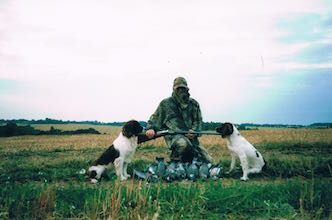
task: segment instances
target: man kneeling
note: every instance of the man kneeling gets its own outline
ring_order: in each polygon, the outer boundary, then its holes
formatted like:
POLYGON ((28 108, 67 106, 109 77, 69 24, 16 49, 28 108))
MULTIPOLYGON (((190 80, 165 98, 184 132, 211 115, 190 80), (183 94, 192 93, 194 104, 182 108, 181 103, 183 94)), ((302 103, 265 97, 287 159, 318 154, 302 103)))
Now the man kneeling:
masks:
MULTIPOLYGON (((178 77, 174 80, 173 87, 173 91, 172 96, 161 101, 158 107, 150 118, 146 127, 146 137, 151 138, 154 136, 156 131, 165 130, 179 130, 200 131, 202 126, 202 118, 199 104, 194 98, 190 98, 189 89, 186 80, 182 77, 178 77)), ((193 157, 197 157, 198 160, 202 162, 212 162, 212 158, 208 153, 204 147, 200 145, 197 135, 191 134, 184 135, 168 135, 164 137, 167 145, 172 151, 170 158, 175 161, 190 162, 192 161, 193 157)))

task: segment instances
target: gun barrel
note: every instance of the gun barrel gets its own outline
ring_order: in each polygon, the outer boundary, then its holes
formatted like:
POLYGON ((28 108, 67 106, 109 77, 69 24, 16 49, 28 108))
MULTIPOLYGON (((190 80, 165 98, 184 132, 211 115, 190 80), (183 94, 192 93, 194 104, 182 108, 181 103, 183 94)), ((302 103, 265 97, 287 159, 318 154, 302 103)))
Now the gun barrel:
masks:
POLYGON ((176 131, 168 130, 157 131, 153 138, 148 138, 145 134, 145 133, 138 134, 138 144, 151 140, 156 139, 156 138, 168 135, 186 134, 204 135, 221 135, 221 134, 217 132, 201 131, 193 131, 175 130, 176 131))
POLYGON ((221 135, 221 134, 217 132, 203 131, 185 131, 179 130, 181 131, 171 131, 174 132, 176 134, 188 134, 203 135, 221 135))

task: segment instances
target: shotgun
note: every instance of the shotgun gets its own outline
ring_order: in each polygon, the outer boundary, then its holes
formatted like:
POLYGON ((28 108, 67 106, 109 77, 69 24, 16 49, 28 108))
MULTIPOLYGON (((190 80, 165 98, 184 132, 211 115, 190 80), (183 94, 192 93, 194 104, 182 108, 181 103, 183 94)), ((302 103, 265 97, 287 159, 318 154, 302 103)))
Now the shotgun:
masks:
POLYGON ((186 134, 203 135, 220 135, 222 134, 218 132, 200 131, 193 131, 175 130, 176 131, 168 130, 163 130, 155 133, 154 137, 150 138, 149 138, 143 133, 138 134, 138 144, 151 140, 156 139, 156 138, 168 135, 176 135, 180 134, 184 135, 186 134))

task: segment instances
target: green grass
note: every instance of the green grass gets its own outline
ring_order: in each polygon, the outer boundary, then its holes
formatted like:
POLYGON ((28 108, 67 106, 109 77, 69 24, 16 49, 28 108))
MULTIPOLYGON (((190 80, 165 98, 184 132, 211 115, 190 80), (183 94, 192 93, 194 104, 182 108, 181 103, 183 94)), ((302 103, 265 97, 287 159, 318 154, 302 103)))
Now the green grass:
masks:
POLYGON ((332 143, 316 142, 311 143, 301 142, 294 143, 284 142, 280 142, 276 143, 268 143, 257 145, 258 148, 262 148, 266 150, 273 150, 281 152, 285 154, 293 154, 309 156, 309 155, 313 156, 319 154, 322 156, 327 155, 331 156, 332 152, 332 143))
POLYGON ((223 218, 229 216, 249 218, 288 218, 305 216, 311 218, 328 217, 332 203, 332 180, 309 180, 304 182, 294 179, 276 184, 272 183, 261 185, 254 183, 247 183, 237 182, 232 185, 224 185, 222 181, 214 181, 191 183, 155 184, 147 185, 143 182, 132 181, 128 184, 121 184, 114 180, 106 184, 102 184, 98 187, 87 184, 35 184, 31 183, 21 184, 1 184, 0 195, 1 212, 9 218, 27 219, 50 216, 61 218, 102 218, 111 215, 121 218, 151 217, 157 213, 162 218, 206 218, 210 219, 223 218))
MULTIPOLYGON (((241 182, 239 179, 242 173, 238 163, 236 171, 229 175, 224 174, 224 180, 202 182, 200 180, 194 183, 187 181, 168 183, 161 182, 152 184, 148 184, 133 179, 119 183, 113 171, 110 171, 111 180, 102 182, 95 185, 90 184, 86 176, 78 173, 82 168, 87 169, 92 160, 102 153, 103 148, 55 148, 40 150, 25 149, 14 151, 0 152, 0 219, 45 219, 49 218, 60 219, 68 218, 91 219, 106 219, 110 216, 115 219, 150 219, 158 217, 162 219, 276 219, 311 219, 332 218, 332 165, 331 144, 322 142, 308 143, 274 143, 266 142, 257 146, 264 156, 268 164, 267 172, 250 176, 249 182, 241 182)), ((148 164, 156 161, 137 159, 127 168, 130 174, 133 169, 144 170, 148 164)), ((151 144, 137 150, 144 154, 154 153, 160 154, 165 152, 165 148, 155 147, 151 144)), ((230 163, 229 156, 218 161, 224 166, 224 171, 228 170, 230 163)))

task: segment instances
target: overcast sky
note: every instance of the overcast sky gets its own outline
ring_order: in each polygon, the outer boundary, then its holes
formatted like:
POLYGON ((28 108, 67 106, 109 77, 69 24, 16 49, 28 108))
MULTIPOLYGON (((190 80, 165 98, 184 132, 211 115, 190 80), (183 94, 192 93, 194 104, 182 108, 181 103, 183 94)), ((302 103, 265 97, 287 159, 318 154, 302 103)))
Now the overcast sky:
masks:
POLYGON ((308 124, 316 122, 332 122, 332 1, 308 0, 251 1, 201 0, 184 1, 180 0, 161 1, 157 0, 127 1, 101 0, 0 0, 0 119, 38 119, 51 118, 65 120, 96 120, 106 122, 134 119, 146 121, 155 110, 162 99, 171 95, 173 79, 178 76, 184 76, 189 84, 191 96, 200 103, 204 121, 230 121, 236 123, 252 122, 258 123, 308 124))

